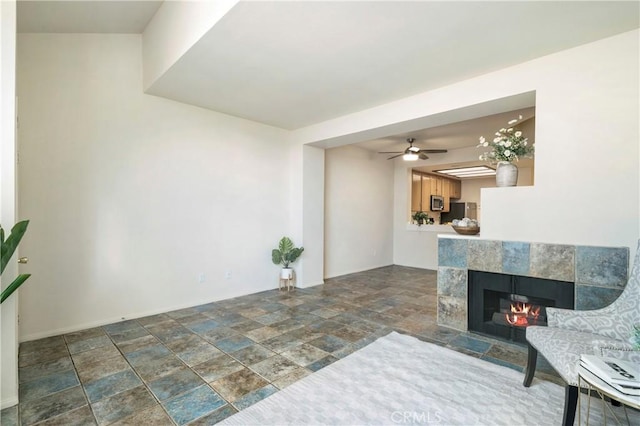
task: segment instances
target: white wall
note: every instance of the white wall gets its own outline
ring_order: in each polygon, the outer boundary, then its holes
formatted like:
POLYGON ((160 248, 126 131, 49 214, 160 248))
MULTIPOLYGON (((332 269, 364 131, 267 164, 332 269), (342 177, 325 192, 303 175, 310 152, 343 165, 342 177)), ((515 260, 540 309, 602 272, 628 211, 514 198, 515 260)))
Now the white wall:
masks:
MULTIPOLYGON (((484 188, 496 188, 496 179, 494 175, 490 177, 469 179, 462 180, 461 187, 461 195, 460 202, 473 202, 477 203, 477 216, 480 221, 482 217, 482 203, 481 190, 484 188)), ((517 186, 529 186, 534 185, 533 173, 533 169, 529 167, 518 167, 518 177, 517 186)))
POLYGON ((631 32, 549 56, 516 68, 508 80, 514 83, 526 77, 536 86, 536 162, 535 183, 534 187, 484 189, 482 193, 483 207, 483 236, 488 238, 608 246, 629 246, 634 255, 640 229, 638 225, 640 189, 638 185, 640 132, 639 120, 640 114, 640 30, 631 32), (602 202, 603 194, 607 202, 602 202))
MULTIPOLYGON (((485 189, 482 195, 482 234, 484 238, 575 244, 630 247, 633 256, 640 231, 639 122, 640 89, 639 52, 640 31, 636 30, 514 66, 435 90, 315 125, 295 132, 294 137, 309 141, 331 141, 332 146, 365 140, 378 129, 394 129, 401 132, 403 122, 409 125, 422 118, 437 117, 450 111, 463 110, 498 99, 518 99, 517 95, 535 91, 536 119, 536 142, 535 187, 524 187, 485 189), (611 203, 601 203, 603 193, 611 203)), ((416 249, 416 245, 405 238, 407 184, 398 185, 398 179, 405 179, 396 169, 394 236, 394 262, 401 264, 404 254, 416 249)), ((517 102, 513 109, 530 106, 517 102)))
MULTIPOLYGON (((16 221, 16 193, 15 186, 16 178, 15 99, 16 1, 0 1, 0 169, 0 223, 5 227, 6 237, 16 221)), ((0 325, 1 329, 0 342, 0 410, 18 403, 18 332, 17 325, 18 303, 19 291, 15 293, 0 306, 0 325)), ((0 281, 3 289, 10 284, 19 272, 16 263, 12 260, 6 267, 4 274, 5 278, 0 281)), ((12 258, 16 259, 17 255, 12 258)))
POLYGON ((20 34, 18 41, 18 87, 21 124, 20 207, 22 215, 32 221, 22 249, 31 258, 28 267, 33 276, 25 287, 21 301, 21 341, 119 320, 269 289, 276 288, 278 268, 270 262, 270 252, 282 235, 288 234, 289 170, 287 136, 283 130, 142 94, 141 37, 136 35, 102 35, 20 34), (199 274, 205 274, 205 283, 198 283, 199 274), (231 271, 231 279, 224 279, 227 271, 231 271))
POLYGON ((302 287, 323 284, 324 272, 323 262, 324 250, 324 183, 325 154, 324 149, 317 148, 312 146, 304 145, 302 149, 302 179, 301 192, 298 204, 302 206, 301 236, 305 246, 305 251, 301 259, 300 272, 296 283, 302 287))
POLYGON ((332 277, 393 264, 393 162, 387 160, 370 151, 354 146, 347 146, 325 150, 325 251, 324 255, 325 277, 332 277))

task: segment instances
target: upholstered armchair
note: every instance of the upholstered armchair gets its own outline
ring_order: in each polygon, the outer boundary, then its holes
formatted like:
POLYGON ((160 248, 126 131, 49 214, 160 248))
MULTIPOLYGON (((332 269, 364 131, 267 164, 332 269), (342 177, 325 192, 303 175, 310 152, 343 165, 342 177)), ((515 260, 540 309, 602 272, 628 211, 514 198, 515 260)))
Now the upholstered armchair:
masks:
POLYGON ((526 329, 526 337, 528 344, 528 362, 525 373, 524 386, 529 388, 534 376, 538 352, 542 354, 566 383, 563 425, 568 426, 573 425, 579 391, 578 386, 578 367, 581 354, 592 354, 628 360, 634 362, 640 362, 640 351, 635 350, 630 342, 633 325, 640 324, 640 241, 639 241, 632 270, 627 284, 622 294, 610 305, 601 309, 586 311, 578 311, 554 308, 547 308, 547 327, 539 326, 531 326, 526 329))

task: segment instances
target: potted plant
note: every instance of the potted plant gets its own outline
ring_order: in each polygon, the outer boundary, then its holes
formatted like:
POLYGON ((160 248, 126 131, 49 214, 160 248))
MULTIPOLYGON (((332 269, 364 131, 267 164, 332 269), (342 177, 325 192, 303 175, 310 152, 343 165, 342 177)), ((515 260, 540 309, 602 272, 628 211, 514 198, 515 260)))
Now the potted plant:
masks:
POLYGON ((272 260, 274 264, 283 266, 281 273, 281 278, 289 280, 293 278, 293 270, 288 266, 297 260, 304 250, 304 247, 296 248, 290 238, 286 237, 282 237, 278 244, 278 248, 272 250, 272 260))
POLYGON ((535 148, 533 144, 529 144, 528 138, 525 137, 521 131, 515 128, 516 124, 523 119, 521 115, 516 119, 508 121, 508 128, 502 128, 496 132, 493 140, 488 142, 483 135, 479 139, 478 148, 486 148, 491 149, 478 156, 481 161, 487 161, 491 164, 497 164, 496 173, 496 184, 498 187, 509 186, 516 186, 517 182, 518 172, 517 166, 513 163, 518 161, 521 158, 533 157, 535 148))
POLYGON ((413 220, 420 226, 423 224, 427 224, 429 221, 429 215, 425 212, 421 211, 417 211, 419 212, 414 213, 412 217, 413 220))
MULTIPOLYGON (((5 239, 4 230, 0 224, 0 253, 1 257, 0 272, 0 276, 4 271, 6 266, 17 248, 19 243, 26 231, 29 221, 28 220, 19 222, 12 228, 9 236, 5 239)), ((23 284, 30 276, 30 274, 21 274, 13 280, 0 294, 0 303, 1 303, 23 284)))

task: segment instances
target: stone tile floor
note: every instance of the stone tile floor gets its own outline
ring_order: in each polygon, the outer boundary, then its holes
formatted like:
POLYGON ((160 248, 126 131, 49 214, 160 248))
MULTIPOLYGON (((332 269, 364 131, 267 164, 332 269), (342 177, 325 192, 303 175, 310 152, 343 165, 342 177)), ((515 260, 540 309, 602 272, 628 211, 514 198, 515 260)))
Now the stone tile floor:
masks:
MULTIPOLYGON (((351 353, 393 330, 453 349, 460 352, 521 371, 526 363, 526 350, 523 346, 436 326, 436 271, 391 266, 329 279, 323 285, 286 292, 277 289, 180 310, 122 322, 21 344, 19 357, 20 405, 1 411, 1 425, 175 425, 212 425, 351 353)), ((559 380, 551 374, 539 365, 540 376, 548 380, 559 380)))

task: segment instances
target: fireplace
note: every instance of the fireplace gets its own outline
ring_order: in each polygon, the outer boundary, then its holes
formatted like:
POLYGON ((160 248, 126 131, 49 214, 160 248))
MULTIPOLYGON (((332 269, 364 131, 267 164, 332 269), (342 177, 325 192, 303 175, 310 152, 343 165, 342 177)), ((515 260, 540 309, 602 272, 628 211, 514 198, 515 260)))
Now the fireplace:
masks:
MULTIPOLYGON (((629 249, 625 247, 605 247, 494 240, 450 234, 438 235, 437 320, 439 325, 462 331, 469 331, 470 317, 469 310, 474 309, 475 321, 486 322, 484 308, 471 308, 471 304, 479 298, 484 298, 484 290, 477 296, 470 296, 469 271, 479 271, 498 275, 506 274, 508 278, 498 279, 500 286, 487 289, 502 294, 502 299, 520 301, 515 295, 552 300, 539 305, 574 308, 580 310, 598 309, 606 306, 619 297, 628 281, 629 249), (537 293, 544 285, 545 280, 553 280, 556 291, 561 291, 566 297, 547 296, 537 293), (534 292, 511 290, 512 280, 511 275, 515 276, 514 281, 517 288, 529 278, 533 278, 534 292)), ((545 310, 541 310, 537 321, 544 321, 545 310)), ((505 335, 504 327, 494 326, 505 335)), ((497 308, 491 312, 500 312, 499 302, 497 308)), ((510 330, 508 335, 516 334, 516 330, 510 330)), ((479 331, 486 334, 491 331, 479 331)), ((521 336, 525 333, 517 332, 521 336)))
POLYGON ((574 284, 571 282, 488 272, 468 270, 468 330, 522 343, 526 342, 525 335, 526 327, 530 325, 546 325, 546 308, 553 307, 574 309, 574 284))

